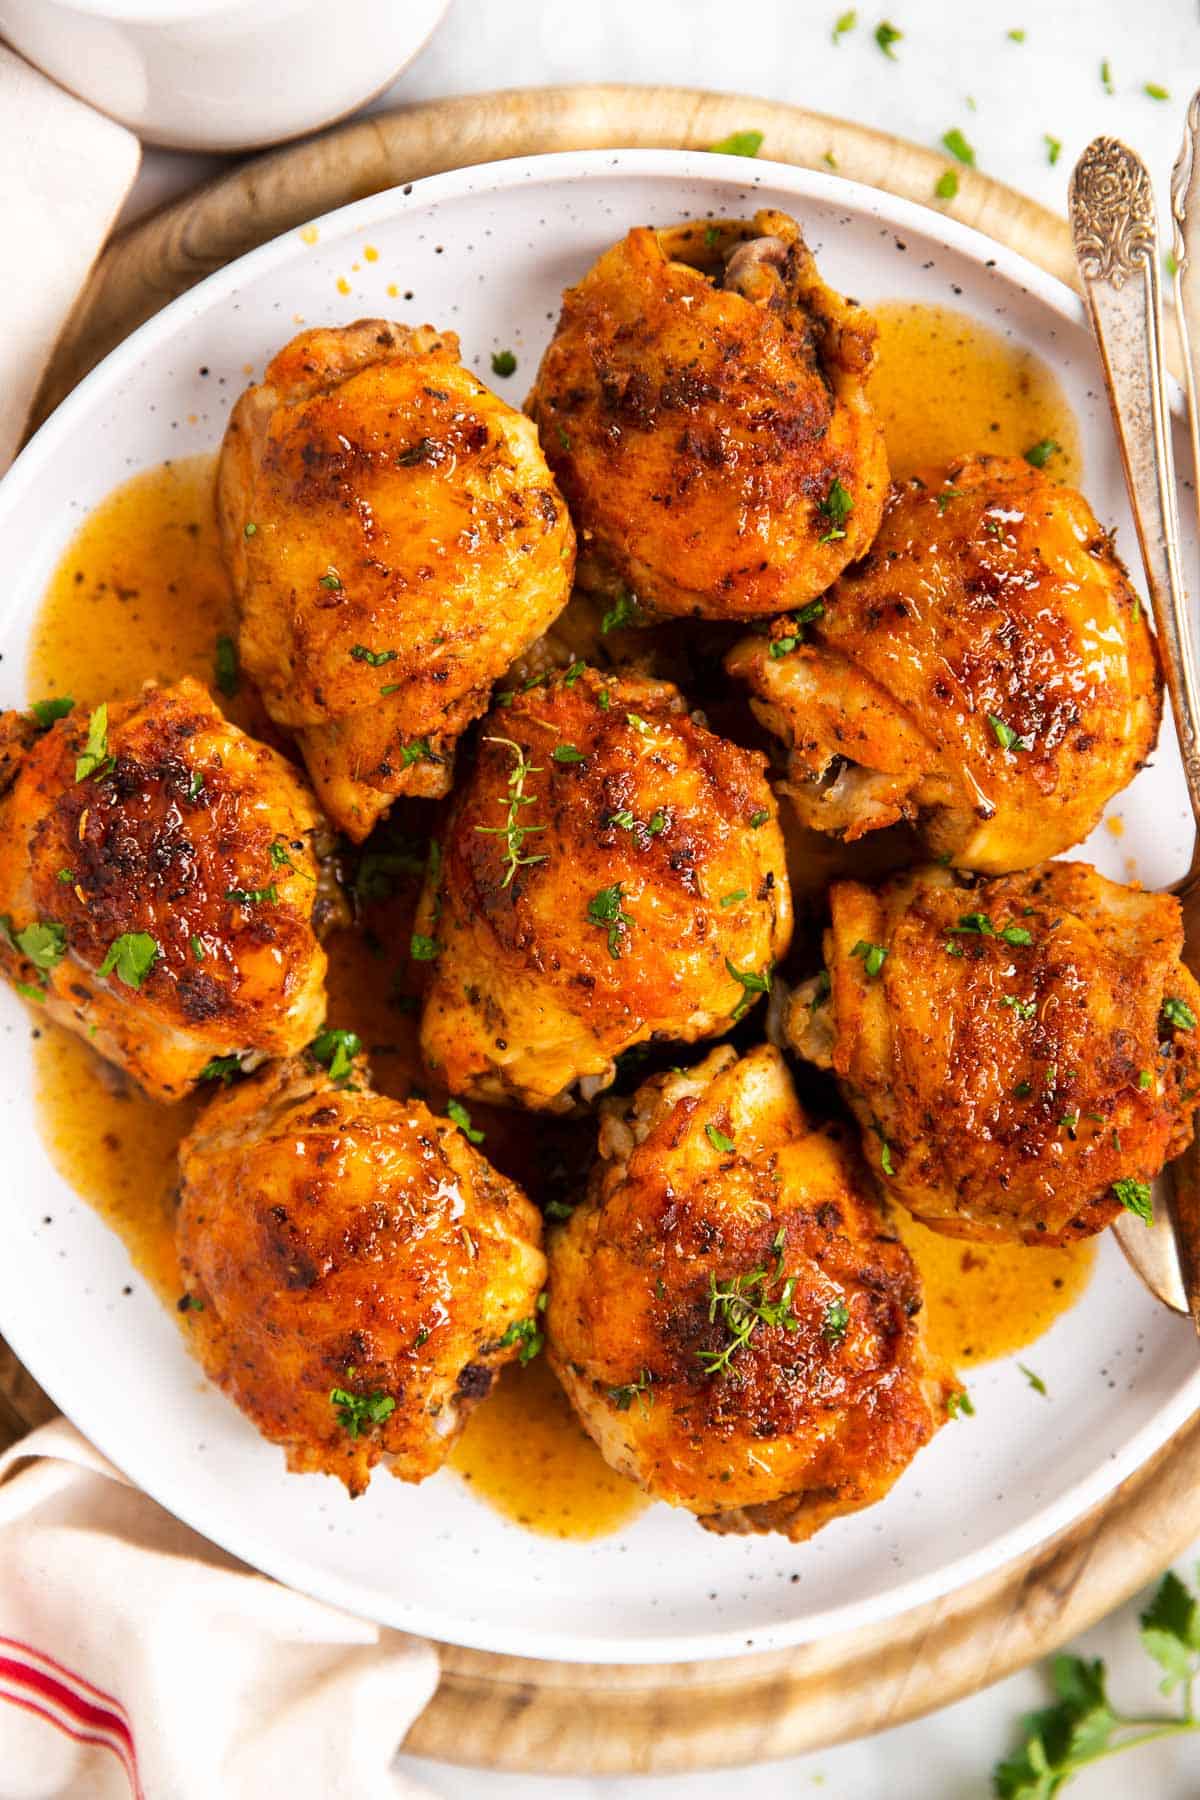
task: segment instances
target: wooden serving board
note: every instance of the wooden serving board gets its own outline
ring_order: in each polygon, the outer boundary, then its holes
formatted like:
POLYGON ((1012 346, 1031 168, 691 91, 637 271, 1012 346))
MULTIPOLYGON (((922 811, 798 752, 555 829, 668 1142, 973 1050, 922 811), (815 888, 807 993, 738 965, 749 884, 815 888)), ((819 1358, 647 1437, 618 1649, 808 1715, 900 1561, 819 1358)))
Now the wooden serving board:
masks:
MULTIPOLYGON (((493 1769, 599 1774, 671 1772, 778 1757, 882 1729, 963 1696, 1060 1646, 1147 1583, 1200 1534, 1200 1421, 1199 1417, 1090 1515, 1039 1549, 966 1589, 886 1623, 798 1649, 712 1663, 618 1668, 534 1661, 442 1647, 442 1684, 409 1735, 405 1747, 426 1756, 493 1769)), ((99 262, 59 343, 34 415, 40 420, 129 331, 209 272, 257 245, 345 202, 443 170, 511 156, 584 147, 707 147, 737 129, 763 131, 763 156, 842 175, 928 205, 946 160, 941 154, 852 123, 761 99, 670 88, 592 86, 503 92, 425 104, 363 119, 243 165, 116 237, 99 262)), ((975 171, 962 169, 957 198, 943 208, 1074 285, 1074 266, 1066 224, 1040 205, 975 171)), ((54 1412, 45 1396, 0 1344, 0 1447, 54 1412)))

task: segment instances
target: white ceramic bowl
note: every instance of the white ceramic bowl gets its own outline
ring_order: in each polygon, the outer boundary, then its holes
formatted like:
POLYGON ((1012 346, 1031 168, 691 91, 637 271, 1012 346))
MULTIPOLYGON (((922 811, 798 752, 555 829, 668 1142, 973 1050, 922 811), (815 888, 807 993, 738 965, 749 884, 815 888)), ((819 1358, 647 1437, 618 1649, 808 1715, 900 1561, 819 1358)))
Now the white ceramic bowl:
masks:
POLYGON ((445 15, 448 0, 235 0, 0 0, 0 35, 62 85, 155 144, 195 150, 234 151, 269 145, 332 124, 383 90, 411 62, 445 15))
MULTIPOLYGON (((332 1479, 285 1475, 282 1460, 189 1361, 174 1323, 131 1271, 123 1247, 56 1176, 32 1126, 26 1011, 7 990, 0 994, 0 1131, 8 1174, 0 1222, 0 1330, 60 1405, 127 1474, 194 1527, 261 1569, 355 1612, 455 1642, 530 1655, 633 1662, 726 1655, 803 1640, 894 1614, 982 1575, 1074 1519, 1137 1468, 1200 1403, 1200 1370, 1192 1328, 1150 1302, 1109 1240, 1085 1297, 1027 1354, 1050 1390, 1040 1398, 1011 1361, 973 1371, 974 1419, 948 1424, 882 1504, 830 1526, 809 1544, 708 1536, 685 1514, 654 1506, 618 1535, 590 1542, 547 1541, 502 1520, 449 1473, 413 1489, 378 1474, 367 1496, 352 1504, 332 1479)), ((511 347, 521 360, 513 397, 524 392, 558 310, 560 290, 631 225, 778 206, 799 215, 829 281, 862 300, 904 297, 956 305, 1038 352, 1057 369, 1088 446, 1085 486, 1102 521, 1117 523, 1127 555, 1135 553, 1098 365, 1075 297, 1019 258, 938 214, 830 176, 693 152, 593 152, 518 161, 449 174, 366 200, 323 219, 314 245, 293 232, 210 278, 149 322, 90 376, 40 431, 0 487, 0 702, 22 702, 25 639, 45 581, 78 522, 115 482, 142 466, 216 445, 249 363, 259 370, 301 314, 309 325, 383 313, 453 327, 485 378, 492 350, 511 347), (414 295, 408 304, 387 298, 388 283, 414 295)), ((1120 879, 1131 856, 1147 885, 1173 880, 1189 862, 1191 823, 1169 726, 1155 760, 1120 801, 1125 837, 1100 832, 1080 853, 1120 879)))

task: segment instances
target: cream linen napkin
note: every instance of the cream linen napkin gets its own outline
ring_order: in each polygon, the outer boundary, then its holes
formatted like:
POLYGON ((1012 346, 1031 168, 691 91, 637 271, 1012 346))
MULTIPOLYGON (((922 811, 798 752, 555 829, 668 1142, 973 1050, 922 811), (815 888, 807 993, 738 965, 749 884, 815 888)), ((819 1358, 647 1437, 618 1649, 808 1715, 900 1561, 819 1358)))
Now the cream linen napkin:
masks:
MULTIPOLYGON (((122 1478, 65 1420, 39 1428, 0 1458, 0 1800, 261 1800, 281 1792, 291 1800, 399 1800, 426 1792, 388 1772, 398 1744, 437 1686, 437 1659, 432 1645, 370 1624, 288 1590, 250 1571, 176 1521, 122 1478)), ((6 269, 0 285, 0 471, 15 452, 46 361, 137 171, 141 151, 134 136, 66 94, 0 45, 0 217, 6 269)))

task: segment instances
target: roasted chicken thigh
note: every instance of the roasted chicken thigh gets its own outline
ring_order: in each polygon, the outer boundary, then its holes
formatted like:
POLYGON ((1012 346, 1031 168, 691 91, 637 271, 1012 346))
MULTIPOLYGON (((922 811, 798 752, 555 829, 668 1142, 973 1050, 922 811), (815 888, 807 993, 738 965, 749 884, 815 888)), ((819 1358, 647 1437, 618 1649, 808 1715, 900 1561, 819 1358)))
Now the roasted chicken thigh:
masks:
POLYGON ((726 1032, 770 984, 772 966, 787 948, 792 920, 783 846, 761 756, 720 739, 689 714, 682 696, 671 685, 637 678, 609 679, 580 664, 507 699, 482 725, 476 766, 461 786, 422 895, 413 947, 433 962, 420 1033, 425 1060, 452 1091, 539 1109, 563 1110, 611 1082, 619 1054, 652 1038, 689 1041, 726 1032))
POLYGON ((944 470, 913 477, 894 488, 874 545, 822 599, 738 644, 727 659, 728 671, 749 684, 754 710, 789 750, 789 793, 804 824, 852 838, 902 819, 918 819, 931 850, 961 866, 992 874, 1033 865, 1084 839, 1097 822, 1105 804, 1131 780, 1154 746, 1161 714, 1161 689, 1153 640, 1127 575, 1083 496, 1018 459, 977 456, 944 470))
POLYGON ((865 1153, 886 1189, 926 1224, 951 1236, 1057 1244, 1099 1232, 1125 1208, 1149 1219, 1153 1178, 1191 1140, 1200 1080, 1200 986, 1182 962, 1182 917, 1175 897, 1118 886, 1082 863, 1053 862, 1035 871, 968 884, 944 869, 917 869, 872 890, 852 881, 833 885, 824 977, 796 991, 790 1006, 787 1036, 802 1056, 834 1071, 863 1131, 865 1153))
POLYGON ((740 1059, 731 1047, 716 1048, 697 1068, 654 1076, 629 1099, 603 1101, 599 1158, 585 1199, 551 1240, 547 1343, 552 1364, 585 1426, 610 1464, 660 1499, 689 1509, 716 1532, 779 1531, 794 1540, 805 1539, 833 1518, 879 1500, 944 1420, 953 1382, 922 1345, 919 1279, 839 1126, 813 1127, 801 1109, 779 1051, 762 1045, 740 1059))
POLYGON ((304 1057, 277 1064, 214 1098, 180 1148, 181 1191, 177 1235, 194 1344, 207 1371, 269 1440, 284 1446, 290 1470, 337 1475, 353 1495, 361 1493, 381 1458, 403 1480, 421 1481, 440 1467, 472 1408, 487 1394, 499 1367, 536 1346, 539 1296, 544 1279, 540 1215, 517 1186, 498 1174, 458 1129, 414 1099, 401 1103, 371 1092, 365 1067, 347 1058, 338 1077, 304 1057))
POLYGON ((573 529, 528 421, 460 365, 455 334, 368 319, 344 328, 304 331, 281 350, 233 410, 221 454, 218 494, 223 545, 241 607, 240 654, 274 721, 296 733, 317 791, 332 821, 358 842, 399 794, 437 797, 450 789, 454 744, 467 723, 486 708, 491 683, 548 627, 569 598, 574 558, 573 529))
POLYGON ((314 933, 314 917, 328 904, 319 897, 317 847, 329 832, 306 785, 285 758, 226 722, 204 688, 188 678, 169 688, 148 688, 139 699, 71 711, 49 723, 54 703, 40 702, 31 715, 0 715, 0 967, 26 995, 135 1079, 154 1099, 174 1100, 189 1092, 213 1059, 235 1057, 247 1064, 297 1051, 318 1031, 324 1017, 326 957, 314 933))
POLYGON ((875 333, 869 316, 823 284, 796 222, 782 213, 761 212, 751 221, 633 230, 566 293, 557 331, 543 358, 528 406, 581 534, 579 584, 650 616, 679 615, 734 620, 766 615, 808 602, 872 542, 886 494, 888 473, 882 433, 865 395, 875 333))

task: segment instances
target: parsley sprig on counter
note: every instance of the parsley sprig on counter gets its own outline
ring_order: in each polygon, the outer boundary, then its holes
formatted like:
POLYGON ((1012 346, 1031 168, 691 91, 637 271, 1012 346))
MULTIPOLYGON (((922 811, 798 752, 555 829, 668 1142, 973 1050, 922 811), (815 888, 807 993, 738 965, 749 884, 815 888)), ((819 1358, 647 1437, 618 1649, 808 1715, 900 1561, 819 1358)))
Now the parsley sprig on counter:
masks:
POLYGON ((1193 1700, 1194 1685, 1200 1674, 1200 1600, 1177 1575, 1168 1571, 1139 1620, 1141 1646, 1164 1673, 1159 1688, 1166 1697, 1179 1690, 1178 1711, 1164 1714, 1123 1713, 1108 1696, 1104 1662, 1067 1654, 1055 1656, 1050 1667, 1055 1702, 1021 1719, 1021 1741, 1014 1753, 997 1764, 991 1778, 997 1800, 1053 1800, 1076 1775, 1093 1764, 1164 1738, 1200 1731, 1193 1700))

